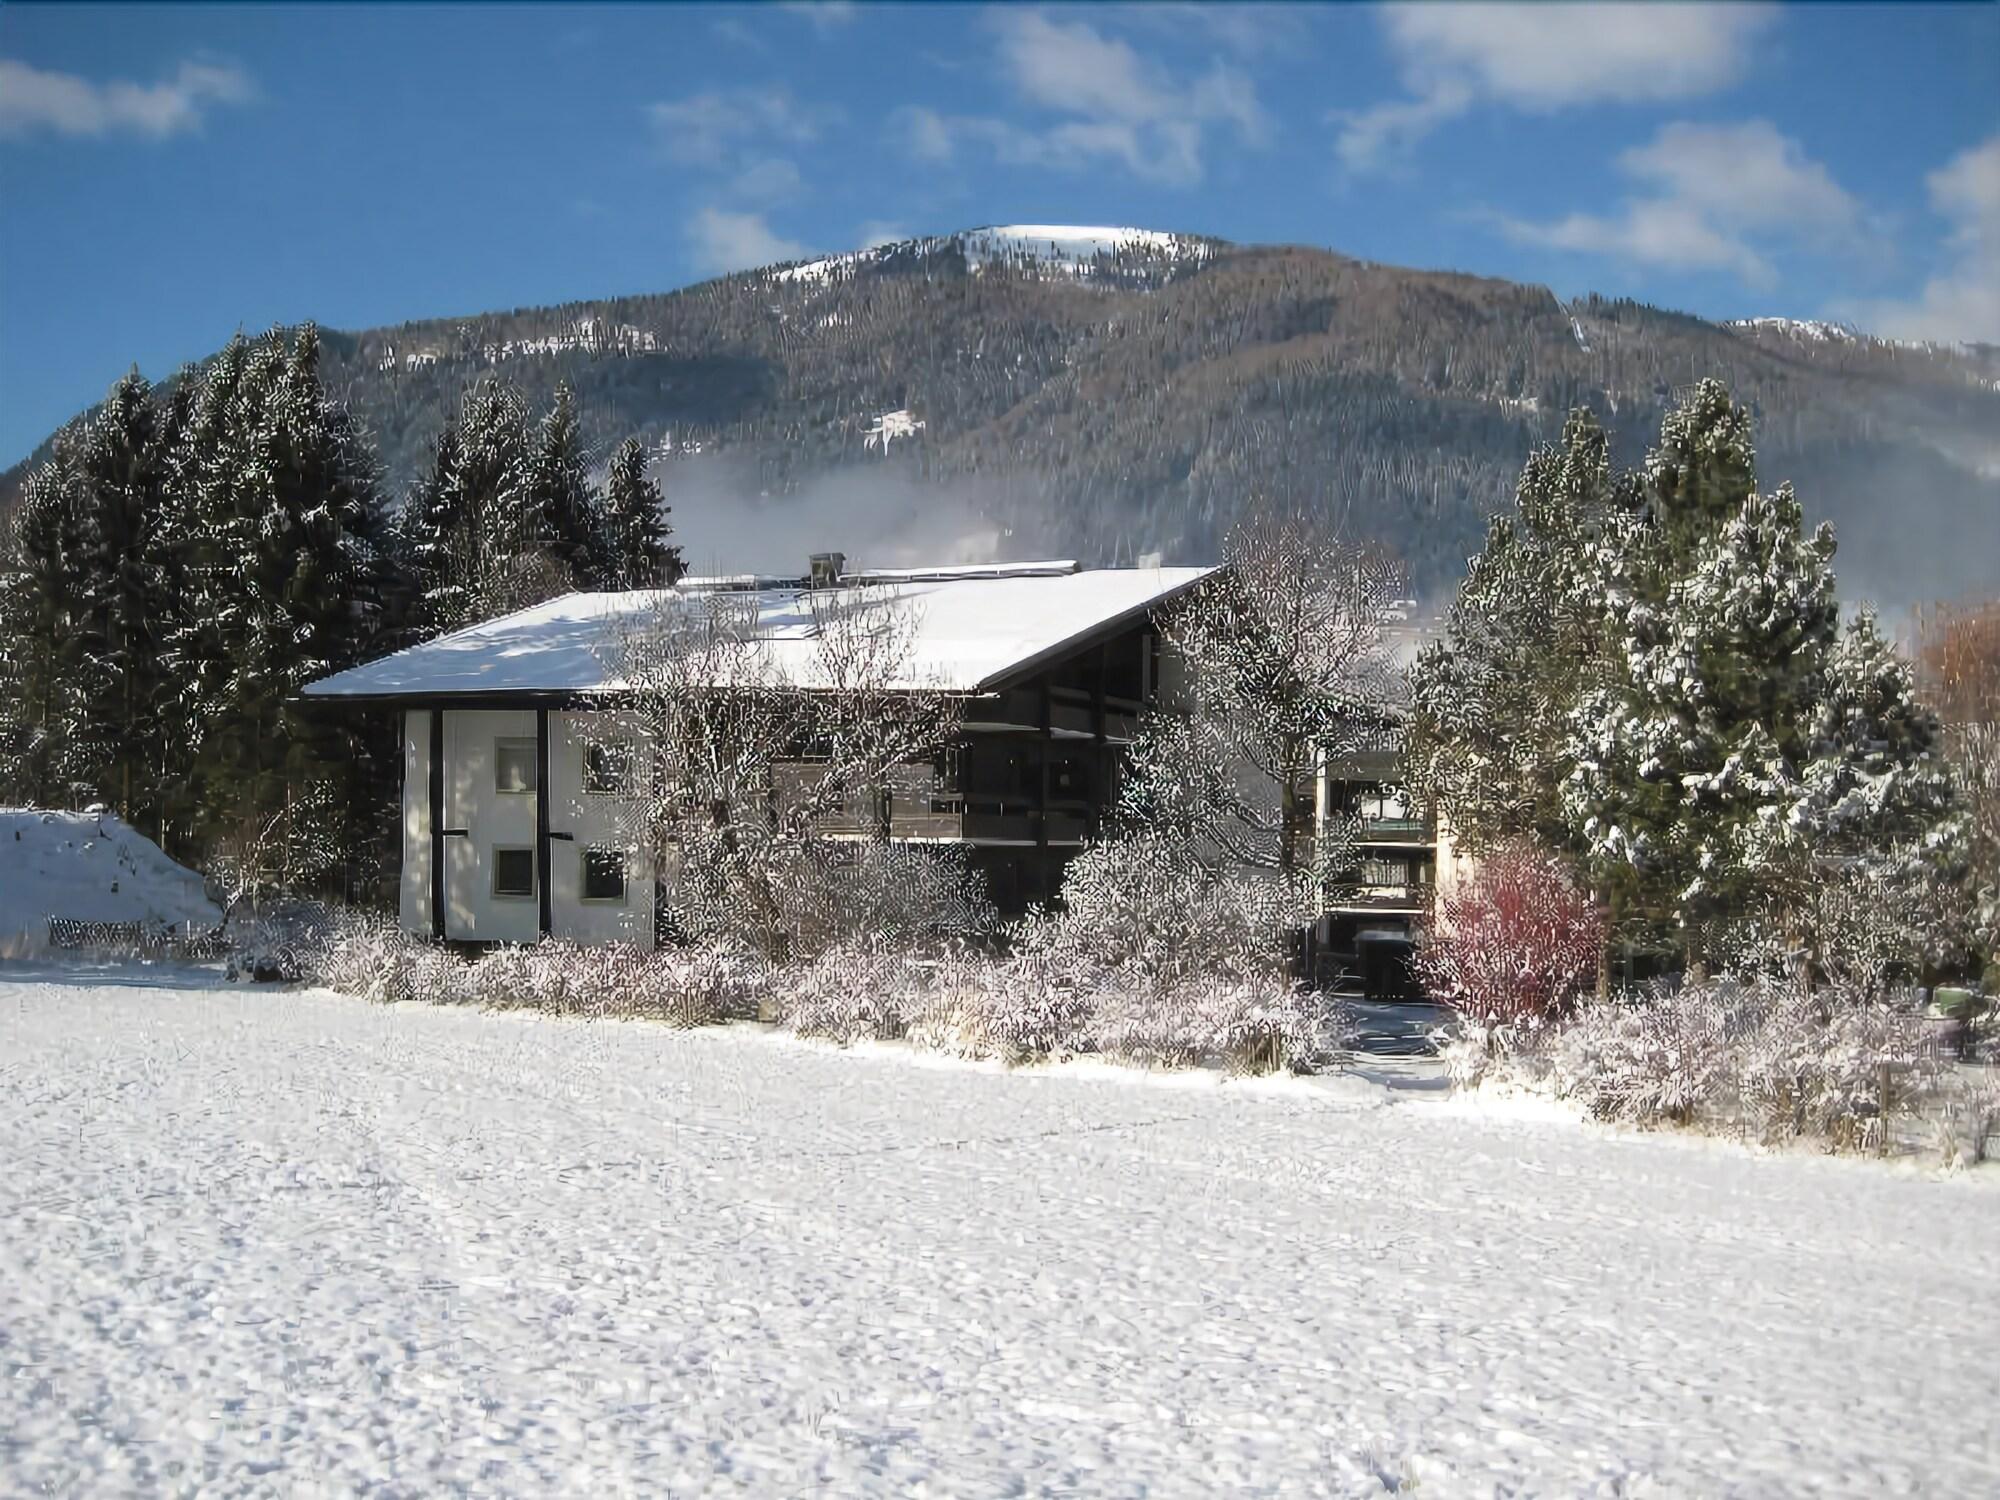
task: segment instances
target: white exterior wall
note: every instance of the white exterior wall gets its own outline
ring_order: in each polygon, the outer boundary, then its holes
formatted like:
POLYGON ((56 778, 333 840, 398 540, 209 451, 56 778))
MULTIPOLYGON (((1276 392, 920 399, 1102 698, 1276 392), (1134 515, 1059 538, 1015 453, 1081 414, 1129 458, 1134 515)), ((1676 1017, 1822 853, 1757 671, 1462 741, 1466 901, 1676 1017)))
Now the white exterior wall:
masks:
POLYGON ((636 798, 587 793, 584 789, 584 746, 590 738, 624 739, 634 745, 633 787, 642 788, 649 773, 642 737, 630 717, 608 712, 550 713, 551 833, 571 833, 571 840, 551 839, 551 935, 581 942, 624 942, 648 950, 654 945, 653 866, 638 850, 635 820, 640 810, 636 798), (581 897, 583 852, 590 847, 618 849, 627 853, 626 894, 623 903, 586 902, 581 897))
MULTIPOLYGON (((648 772, 637 730, 615 713, 550 713, 548 788, 551 835, 548 857, 551 936, 582 942, 620 941, 651 949, 654 935, 653 870, 636 851, 633 798, 586 794, 583 787, 584 743, 596 736, 631 739, 635 746, 634 786, 641 786, 648 772), (592 847, 624 849, 628 856, 625 900, 621 903, 582 900, 582 853, 592 847)), ((499 792, 496 785, 495 750, 498 739, 536 739, 534 710, 450 710, 444 714, 443 828, 464 831, 445 838, 445 934, 448 939, 485 942, 535 942, 541 934, 538 897, 496 897, 491 890, 495 847, 536 848, 536 794, 499 792)), ((403 929, 426 936, 431 933, 431 825, 429 803, 429 712, 411 711, 404 715, 403 851, 399 908, 403 929)))
POLYGON ((452 710, 445 713, 444 827, 448 830, 465 830, 464 835, 445 838, 447 938, 480 941, 534 942, 541 936, 537 897, 496 897, 492 894, 493 852, 497 847, 535 847, 537 797, 532 793, 499 793, 495 787, 494 749, 497 738, 534 740, 537 722, 533 710, 452 710))
POLYGON ((432 932, 432 830, 429 813, 430 735, 430 712, 415 710, 404 713, 403 781, 402 786, 402 852, 399 899, 399 923, 405 931, 425 935, 432 932))

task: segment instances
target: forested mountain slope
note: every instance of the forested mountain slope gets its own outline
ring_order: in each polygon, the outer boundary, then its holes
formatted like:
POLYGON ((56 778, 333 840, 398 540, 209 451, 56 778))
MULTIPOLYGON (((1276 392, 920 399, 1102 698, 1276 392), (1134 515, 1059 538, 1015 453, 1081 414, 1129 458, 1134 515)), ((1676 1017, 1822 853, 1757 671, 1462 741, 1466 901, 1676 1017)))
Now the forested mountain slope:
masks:
POLYGON ((497 373, 544 406, 560 381, 574 386, 595 451, 638 431, 653 448, 692 559, 729 505, 749 508, 798 551, 835 547, 877 561, 894 547, 856 498, 881 487, 969 516, 1007 553, 1060 551, 1094 562, 1209 559, 1230 517, 1258 502, 1326 507, 1402 552, 1421 591, 1452 583, 1533 444, 1555 436, 1569 407, 1591 405, 1634 462, 1678 387, 1715 375, 1758 414, 1762 482, 1794 481, 1811 516, 1840 526, 1845 589, 1897 602, 1964 592, 2000 575, 2000 351, 1904 347, 1813 323, 1719 325, 1629 302, 1589 298, 1567 308, 1543 287, 1378 265, 1315 249, 1246 246, 1158 233, 1021 228, 908 241, 855 255, 729 276, 677 291, 324 335, 324 377, 375 439, 400 494, 469 382, 497 373), (814 495, 824 500, 786 525, 766 508, 814 495))

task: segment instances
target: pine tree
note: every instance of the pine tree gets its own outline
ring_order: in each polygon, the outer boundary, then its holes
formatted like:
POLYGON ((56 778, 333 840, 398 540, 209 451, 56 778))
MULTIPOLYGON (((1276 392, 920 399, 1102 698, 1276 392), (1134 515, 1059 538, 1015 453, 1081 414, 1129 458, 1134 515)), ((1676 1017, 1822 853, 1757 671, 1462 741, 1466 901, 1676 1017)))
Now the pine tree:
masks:
POLYGON ((78 506, 80 431, 72 427, 58 434, 51 459, 30 476, 10 526, 4 566, 0 566, 0 773, 5 775, 5 795, 15 802, 67 805, 76 799, 80 770, 70 749, 80 708, 78 697, 80 645, 76 627, 80 595, 78 506))
POLYGON ((166 511, 171 431, 150 386, 135 370, 117 385, 88 426, 80 452, 78 590, 78 634, 80 713, 75 751, 97 789, 130 822, 156 827, 159 712, 166 685, 160 673, 161 637, 168 609, 161 559, 161 528, 166 511))
POLYGON ((673 533, 661 488, 648 474, 646 448, 638 438, 628 438, 615 453, 606 479, 604 509, 606 533, 615 566, 609 583, 620 588, 670 587, 685 573, 680 548, 668 540, 673 533))
POLYGON ((589 483, 588 464, 573 394, 566 383, 557 387, 554 403, 538 429, 527 470, 526 489, 530 533, 535 543, 567 571, 575 587, 594 588, 607 578, 612 562, 603 522, 589 483))
POLYGON ((452 629, 470 613, 468 554, 474 535, 459 472, 458 426, 446 425, 435 438, 430 467, 408 496, 400 519, 411 597, 402 611, 411 635, 433 635, 452 629))
POLYGON ((451 571, 454 577, 436 612, 438 628, 449 629, 506 612, 530 601, 540 542, 539 521, 528 490, 531 456, 526 410, 518 393, 503 383, 487 380, 468 392, 461 406, 456 447, 454 514, 462 519, 451 571))
POLYGON ((1557 848, 1568 835, 1560 804, 1560 784, 1568 769, 1569 713, 1582 693, 1605 678, 1609 621, 1598 566, 1606 540, 1638 514, 1641 497, 1632 476, 1613 474, 1606 435, 1588 411, 1572 412, 1559 445, 1532 454, 1518 484, 1514 513, 1495 517, 1451 608, 1443 637, 1424 646, 1411 672, 1411 714, 1404 741, 1404 775, 1414 790, 1437 798, 1460 845, 1479 851, 1528 833, 1557 848))
MULTIPOLYGON (((1585 694, 1571 714, 1573 770, 1563 784, 1563 806, 1574 838, 1620 910, 1649 917, 1699 964, 1726 925, 1763 901, 1769 883, 1798 857, 1814 718, 1838 622, 1829 527, 1806 539, 1799 505, 1787 486, 1769 497, 1746 492, 1734 517, 1708 538, 1649 482, 1650 497, 1661 503, 1651 530, 1612 561, 1612 619, 1622 645, 1623 669, 1616 681, 1585 694), (1692 549, 1692 568, 1675 578, 1672 560, 1683 545, 1692 549)), ((1719 513, 1713 493, 1692 485, 1677 492, 1719 513)), ((1749 484, 1747 462, 1734 472, 1749 484)))

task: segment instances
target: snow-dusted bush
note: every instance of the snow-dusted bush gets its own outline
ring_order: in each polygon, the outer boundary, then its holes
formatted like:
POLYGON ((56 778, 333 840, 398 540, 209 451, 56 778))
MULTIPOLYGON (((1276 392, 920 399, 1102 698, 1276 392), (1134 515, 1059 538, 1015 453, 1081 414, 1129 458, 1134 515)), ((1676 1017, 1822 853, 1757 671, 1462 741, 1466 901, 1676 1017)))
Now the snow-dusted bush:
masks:
POLYGON ((1813 995, 1796 986, 1768 986, 1759 1025, 1742 1059, 1737 1086, 1746 1126, 1767 1139, 1818 1137, 1846 1149, 1878 1148, 1886 1144, 1885 1132, 1899 1115, 1922 1113, 1952 1081, 1952 1068, 1942 1053, 1937 1032, 1913 1006, 1873 1003, 1848 993, 1813 995))
POLYGON ((1936 1030, 1907 995, 1883 1002, 1867 989, 1834 985, 1811 990, 1793 978, 1761 975, 1745 980, 1732 977, 1608 1003, 1584 1003, 1566 1020, 1539 1032, 1513 1031, 1499 1052, 1462 1040, 1447 1053, 1456 1079, 1467 1084, 1500 1079, 1578 1101, 1596 1118, 1640 1125, 1682 1124, 1763 1141, 1814 1140, 1838 1150, 1887 1149, 1900 1124, 1927 1122, 1983 1149, 1983 1122, 1993 1117, 1977 1084, 1946 1059, 1936 1030))
POLYGON ((1156 984, 1171 985, 1203 975, 1245 979, 1284 972, 1297 934, 1315 913, 1307 883, 1258 872, 1233 873, 1211 868, 1198 859, 1188 840, 1144 829, 1091 847, 1071 862, 1065 876, 1061 910, 1036 912, 1011 933, 1016 952, 1049 965, 1053 983, 1062 976, 1127 971, 1156 984))
MULTIPOLYGON (((1549 1078, 1556 1093, 1577 1099, 1599 1118, 1642 1124, 1694 1122, 1698 1114, 1718 1108, 1728 1096, 1734 1069, 1760 1019, 1745 990, 1732 980, 1581 1007, 1569 1023, 1548 1034, 1549 1078)), ((1533 1050, 1534 1043, 1523 1038, 1521 1051, 1533 1050)))
POLYGON ((1435 929, 1416 957, 1416 973, 1432 997, 1452 1006, 1491 1036, 1491 1028, 1538 1024, 1560 1013, 1585 990, 1604 951, 1605 926, 1600 912, 1554 857, 1526 843, 1512 843, 1483 859, 1468 884, 1441 899, 1435 929))
POLYGON ((799 1035, 846 1045, 856 1041, 897 1039, 905 1034, 913 1017, 922 1014, 934 981, 930 963, 910 951, 879 943, 860 942, 827 949, 808 962, 785 971, 778 985, 776 999, 779 1021, 799 1035))
POLYGON ((530 946, 503 946, 481 956, 467 968, 462 987, 465 1000, 497 1008, 526 1007, 550 1013, 599 1018, 649 1018, 681 1026, 712 1024, 725 1019, 755 1015, 773 977, 768 966, 741 948, 718 946, 645 952, 619 943, 585 947, 561 942, 546 942, 530 946))
POLYGON ((335 923, 324 943, 306 952, 302 977, 310 983, 378 1002, 416 1001, 512 1008, 589 1017, 645 1017, 684 1026, 755 1016, 774 983, 771 967, 744 949, 720 945, 644 952, 625 945, 580 946, 563 942, 500 946, 469 961, 436 944, 403 932, 387 919, 347 914, 335 923))
POLYGON ((671 921, 680 934, 695 943, 753 947, 798 962, 830 949, 882 942, 915 948, 982 937, 992 932, 998 920, 981 878, 971 870, 963 849, 868 840, 795 839, 731 853, 704 836, 684 863, 670 903, 671 921), (753 858, 760 868, 753 880, 743 867, 753 858))
POLYGON ((1183 1067, 1219 1059, 1238 1072, 1262 1073, 1312 1061, 1329 1050, 1325 1030, 1326 1002, 1280 979, 1268 977, 1233 979, 1198 978, 1173 983, 1112 988, 1098 993, 1082 1032, 1092 1049, 1112 1057, 1152 1066, 1183 1067))

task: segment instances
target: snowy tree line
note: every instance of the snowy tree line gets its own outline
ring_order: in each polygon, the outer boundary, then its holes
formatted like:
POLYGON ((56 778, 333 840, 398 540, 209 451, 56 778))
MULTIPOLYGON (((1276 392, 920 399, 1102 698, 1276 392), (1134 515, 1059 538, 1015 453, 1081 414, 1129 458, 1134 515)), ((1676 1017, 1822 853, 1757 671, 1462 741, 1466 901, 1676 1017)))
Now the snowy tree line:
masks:
POLYGON ((1415 663, 1407 775, 1437 801, 1461 842, 1485 856, 1468 885, 1446 898, 1418 970, 1462 1018, 1447 1054, 1461 1082, 1496 1076, 1577 1101, 1601 1117, 1884 1150, 1916 1128, 1953 1161, 1981 1159, 2000 1116, 2000 1086, 1956 1068, 1953 1056, 1980 1052, 1976 1026, 1991 1007, 1971 989, 1994 959, 2000 850, 1994 834, 1993 724, 2000 721, 2000 623, 1993 607, 1953 612, 1928 636, 1919 673, 1863 609, 1842 626, 1827 527, 1808 536, 1791 489, 1757 490, 1749 414, 1706 381, 1665 418, 1659 443, 1636 472, 1616 471, 1598 426, 1584 413, 1525 468, 1513 512, 1496 518, 1445 625, 1415 663), (1614 971, 1635 957, 1661 979, 1613 992, 1614 971))
POLYGON ((60 434, 50 458, 31 475, 0 552, 0 799, 58 807, 104 801, 185 862, 227 866, 239 886, 314 887, 360 856, 344 884, 374 880, 387 839, 395 762, 393 739, 295 701, 304 683, 425 635, 575 588, 670 582, 681 571, 661 495, 636 439, 618 450, 598 487, 567 389, 537 421, 516 393, 497 383, 476 386, 435 444, 436 461, 404 506, 392 504, 373 445, 323 380, 319 333, 308 324, 292 336, 236 337, 213 362, 157 390, 135 372, 119 382, 99 411, 60 434))
POLYGON ((1615 470, 1604 433, 1586 412, 1572 416, 1560 444, 1535 454, 1524 471, 1513 510, 1496 518, 1437 639, 1414 665, 1407 770, 1413 784, 1437 797, 1461 842, 1476 851, 1524 836, 1559 854, 1609 915, 1614 943, 1701 973, 1773 945, 1809 969, 1824 968, 1843 892, 1909 914, 1903 972, 1962 969, 1979 956, 1971 893, 1982 877, 1964 806, 1968 789, 1955 771, 1938 717, 1919 695, 1915 672, 1865 608, 1842 626, 1829 527, 1807 535, 1792 489, 1757 490, 1750 415, 1716 382, 1704 382, 1664 419, 1659 443, 1636 472, 1615 470))

